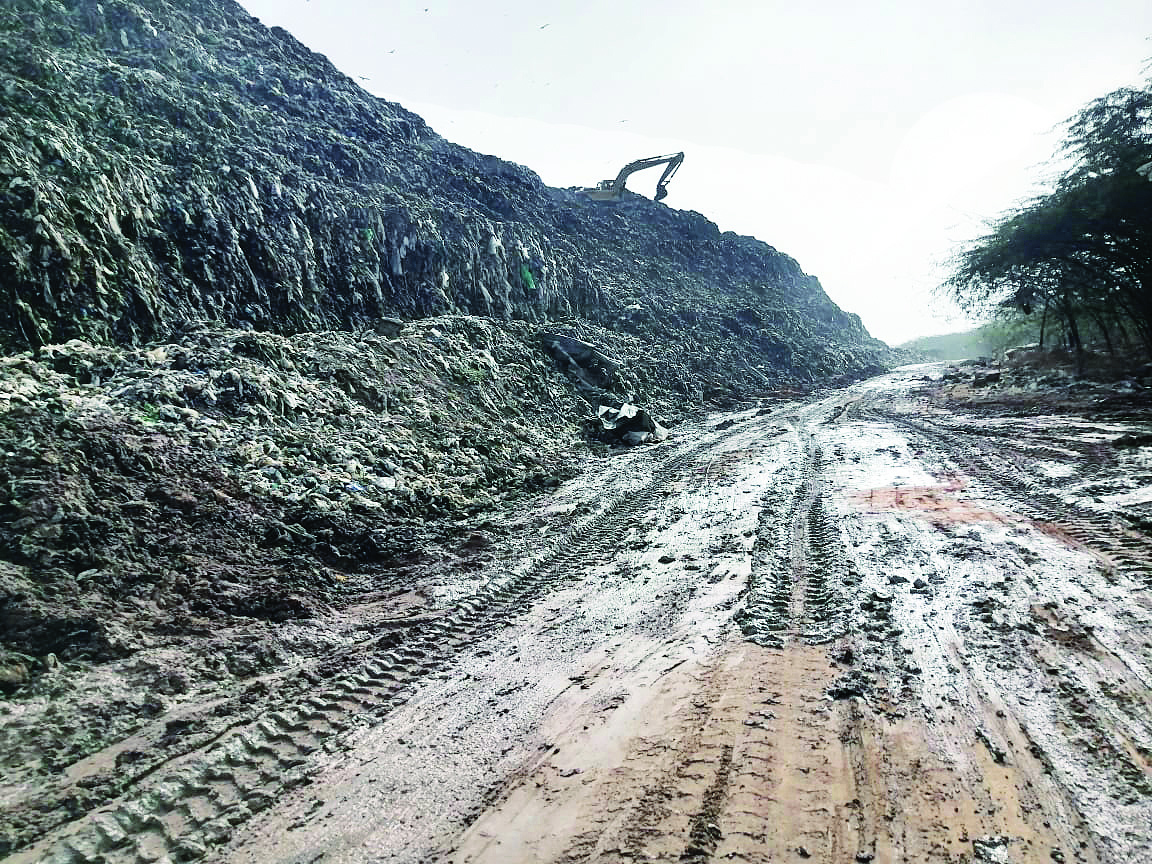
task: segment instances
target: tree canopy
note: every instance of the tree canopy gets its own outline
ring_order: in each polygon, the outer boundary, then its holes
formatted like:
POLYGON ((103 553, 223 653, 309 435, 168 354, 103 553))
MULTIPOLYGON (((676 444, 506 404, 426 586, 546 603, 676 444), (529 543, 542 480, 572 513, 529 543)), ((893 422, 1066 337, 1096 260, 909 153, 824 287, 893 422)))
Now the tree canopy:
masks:
POLYGON ((1127 349, 1152 357, 1152 188, 1146 164, 1152 160, 1152 77, 1144 88, 1122 88, 1091 102, 1068 121, 1061 152, 1068 165, 1050 192, 1027 202, 1000 218, 986 234, 956 255, 945 288, 966 310, 987 312, 1008 307, 1026 315, 1038 311, 1070 348, 1080 349, 1088 338, 1102 341, 1110 350, 1127 349))

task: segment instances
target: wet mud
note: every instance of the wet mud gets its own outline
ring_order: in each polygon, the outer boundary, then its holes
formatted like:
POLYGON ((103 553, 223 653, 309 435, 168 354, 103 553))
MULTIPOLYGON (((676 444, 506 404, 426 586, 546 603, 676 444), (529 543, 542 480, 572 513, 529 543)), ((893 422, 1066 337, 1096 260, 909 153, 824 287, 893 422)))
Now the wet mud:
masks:
POLYGON ((1126 862, 1152 860, 1152 497, 1152 449, 1129 442, 1152 433, 1152 418, 1132 409, 1125 418, 991 411, 942 398, 938 368, 908 368, 811 400, 762 406, 683 425, 666 442, 595 461, 580 477, 529 503, 494 536, 473 536, 466 554, 440 565, 417 597, 374 595, 339 613, 348 638, 257 680, 242 698, 187 703, 65 770, 48 790, 6 781, 0 789, 0 817, 18 830, 5 864, 36 861, 423 862, 735 861, 1126 862), (116 776, 115 794, 94 792, 116 776))

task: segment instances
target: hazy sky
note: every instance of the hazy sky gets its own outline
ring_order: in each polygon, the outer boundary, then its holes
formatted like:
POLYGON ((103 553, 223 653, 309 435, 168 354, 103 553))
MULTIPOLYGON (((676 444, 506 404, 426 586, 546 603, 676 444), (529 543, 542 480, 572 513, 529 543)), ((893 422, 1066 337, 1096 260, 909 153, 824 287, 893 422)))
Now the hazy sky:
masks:
MULTIPOLYGON (((1035 189, 1057 144, 1059 123, 1095 96, 1142 81, 1152 50, 1152 3, 1147 0, 902 0, 786 2, 651 0, 489 0, 385 0, 240 0, 263 23, 282 26, 371 91, 420 114, 438 133, 457 143, 529 166, 553 186, 591 185, 636 158, 684 149, 686 161, 669 187, 668 206, 699 211, 726 229, 753 235, 796 258, 844 309, 860 314, 873 334, 892 343, 963 326, 931 292, 957 243, 980 232, 982 225, 1035 189)), ((628 188, 651 196, 660 168, 632 175, 628 188)))

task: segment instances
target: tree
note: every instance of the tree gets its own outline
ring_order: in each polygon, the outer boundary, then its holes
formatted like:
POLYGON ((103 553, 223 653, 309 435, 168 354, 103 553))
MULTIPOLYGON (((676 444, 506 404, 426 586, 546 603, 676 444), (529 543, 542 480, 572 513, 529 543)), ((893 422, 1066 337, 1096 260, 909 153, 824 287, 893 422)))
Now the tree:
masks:
POLYGON ((998 308, 1011 308, 1028 315, 1038 310, 1045 320, 1051 315, 1060 326, 1068 347, 1082 350, 1086 336, 1101 340, 1111 350, 1134 347, 1152 358, 1152 185, 1138 170, 1152 157, 1152 78, 1146 89, 1124 88, 1093 101, 1069 120, 1061 152, 1070 162, 1050 193, 1031 200, 1002 217, 987 233, 955 256, 945 288, 965 309, 986 314, 998 308))

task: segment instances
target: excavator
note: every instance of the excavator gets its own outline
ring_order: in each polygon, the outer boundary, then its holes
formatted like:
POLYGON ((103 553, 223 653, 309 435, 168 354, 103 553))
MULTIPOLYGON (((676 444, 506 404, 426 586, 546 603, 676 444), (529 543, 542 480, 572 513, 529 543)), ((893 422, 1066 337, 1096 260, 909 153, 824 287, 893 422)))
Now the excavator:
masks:
POLYGON ((634 172, 658 165, 668 163, 658 183, 654 200, 659 201, 667 196, 667 184, 683 162, 685 153, 679 152, 672 154, 644 158, 632 162, 625 166, 614 179, 603 180, 595 187, 580 189, 579 193, 595 201, 618 201, 622 198, 627 178, 634 172))

